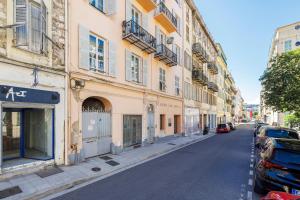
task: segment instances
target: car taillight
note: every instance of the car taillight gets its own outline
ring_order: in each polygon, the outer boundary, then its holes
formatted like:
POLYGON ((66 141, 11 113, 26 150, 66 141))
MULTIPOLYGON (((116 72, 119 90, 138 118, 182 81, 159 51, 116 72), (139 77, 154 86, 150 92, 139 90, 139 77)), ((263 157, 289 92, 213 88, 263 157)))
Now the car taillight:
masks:
POLYGON ((278 169, 282 169, 285 168, 277 164, 267 161, 262 161, 262 164, 265 168, 269 169, 274 168, 278 169))

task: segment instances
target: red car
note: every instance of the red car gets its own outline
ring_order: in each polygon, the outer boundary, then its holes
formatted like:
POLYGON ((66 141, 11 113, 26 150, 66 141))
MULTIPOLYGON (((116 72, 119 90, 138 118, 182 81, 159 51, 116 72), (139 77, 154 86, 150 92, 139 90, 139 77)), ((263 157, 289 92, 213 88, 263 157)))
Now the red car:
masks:
POLYGON ((229 133, 230 131, 230 126, 227 124, 218 124, 216 131, 218 133, 229 133))
POLYGON ((269 192, 267 196, 260 199, 263 200, 300 200, 300 196, 297 196, 293 195, 283 192, 277 192, 271 191, 273 192, 269 192))

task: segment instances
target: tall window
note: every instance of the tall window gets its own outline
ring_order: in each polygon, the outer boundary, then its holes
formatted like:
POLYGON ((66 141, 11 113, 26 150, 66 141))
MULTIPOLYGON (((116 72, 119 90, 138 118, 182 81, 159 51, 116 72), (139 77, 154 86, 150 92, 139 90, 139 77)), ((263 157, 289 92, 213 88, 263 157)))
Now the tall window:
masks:
POLYGON ((285 52, 293 50, 292 49, 292 41, 291 40, 287 40, 286 42, 285 40, 285 52))
POLYGON ((160 68, 159 75, 159 87, 160 91, 166 91, 166 85, 165 70, 161 68, 160 68))
POLYGON ((101 11, 102 12, 104 12, 104 1, 102 0, 89 0, 90 4, 96 8, 97 9, 101 11))
POLYGON ((186 22, 189 23, 190 21, 190 9, 188 7, 186 10, 186 22))
POLYGON ((90 69, 96 71, 100 72, 104 72, 105 71, 104 62, 105 41, 104 40, 93 35, 90 35, 89 42, 90 40, 89 57, 89 61, 90 69))
POLYGON ((14 19, 15 24, 21 24, 15 28, 15 45, 34 52, 38 53, 42 53, 47 54, 47 40, 46 36, 47 32, 47 9, 43 1, 39 4, 33 1, 29 2, 25 0, 15 0, 14 19))
POLYGON ((186 38, 187 42, 190 42, 190 32, 189 27, 190 26, 186 25, 186 38))
POLYGON ((132 54, 131 57, 131 73, 132 81, 137 82, 139 82, 140 78, 141 61, 141 58, 136 55, 132 54))
POLYGON ((180 95, 180 78, 177 76, 175 76, 175 95, 178 96, 180 95))

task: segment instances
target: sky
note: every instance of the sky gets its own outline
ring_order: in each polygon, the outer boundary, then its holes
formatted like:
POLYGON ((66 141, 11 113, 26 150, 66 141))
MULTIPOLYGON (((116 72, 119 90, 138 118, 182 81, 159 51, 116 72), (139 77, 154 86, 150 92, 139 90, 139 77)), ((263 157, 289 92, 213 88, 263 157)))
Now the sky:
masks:
POLYGON ((246 103, 259 103, 260 84, 259 79, 266 67, 268 59, 269 48, 275 31, 278 27, 300 21, 300 0, 195 0, 199 10, 205 22, 215 41, 220 43, 227 57, 228 66, 233 76, 237 86, 241 91, 246 103))

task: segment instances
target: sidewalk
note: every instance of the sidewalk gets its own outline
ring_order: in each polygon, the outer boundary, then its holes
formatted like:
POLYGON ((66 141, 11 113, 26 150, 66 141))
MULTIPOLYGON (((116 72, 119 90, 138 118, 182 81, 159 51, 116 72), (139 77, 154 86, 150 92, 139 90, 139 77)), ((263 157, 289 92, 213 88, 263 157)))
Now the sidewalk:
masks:
POLYGON ((125 170, 147 161, 196 142, 206 139, 215 135, 213 132, 208 135, 194 135, 185 137, 177 136, 167 137, 157 141, 156 143, 147 145, 133 150, 123 152, 118 155, 108 155, 91 158, 86 161, 74 166, 66 166, 52 167, 33 174, 19 176, 0 182, 0 200, 9 195, 6 199, 14 199, 18 200, 23 199, 40 199, 52 194, 58 193, 83 183, 97 179, 105 178, 114 174, 125 170))

